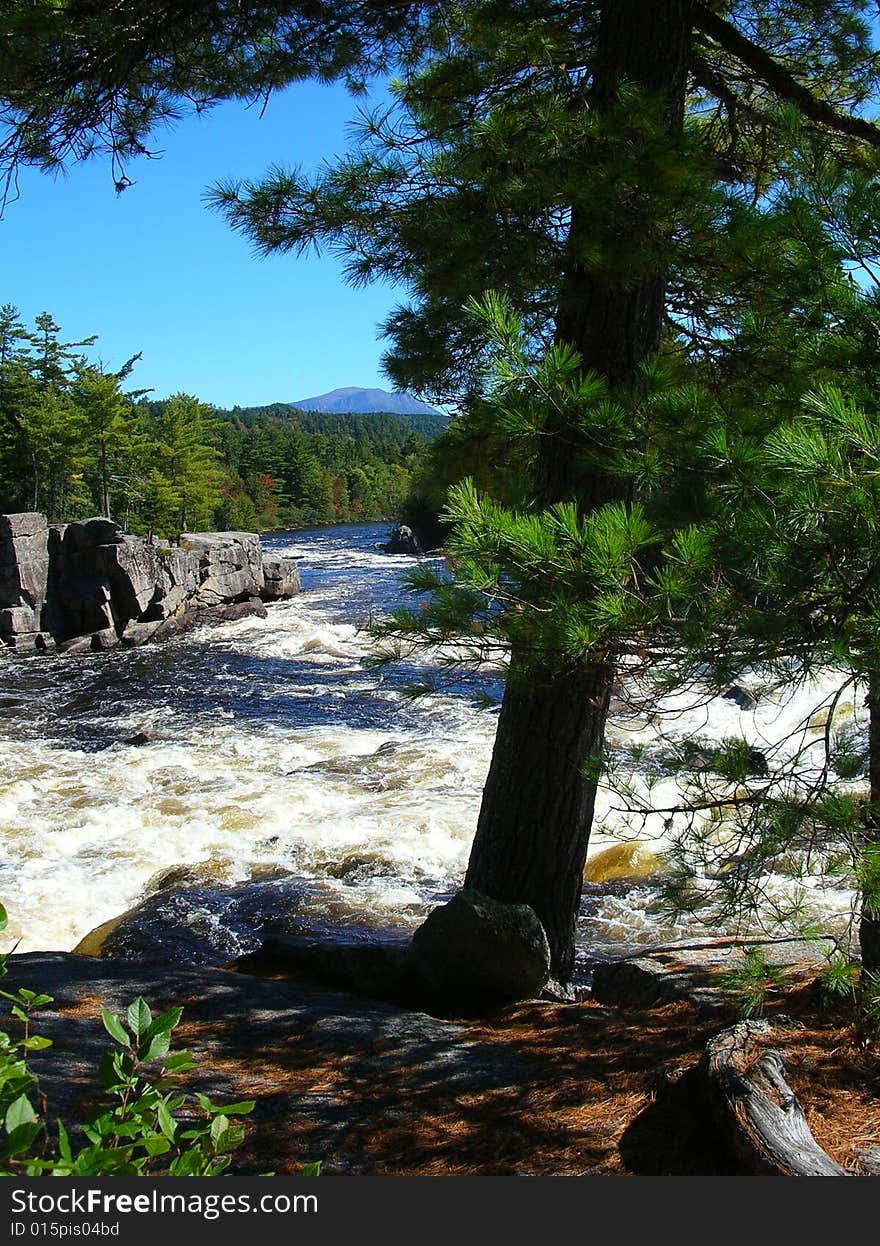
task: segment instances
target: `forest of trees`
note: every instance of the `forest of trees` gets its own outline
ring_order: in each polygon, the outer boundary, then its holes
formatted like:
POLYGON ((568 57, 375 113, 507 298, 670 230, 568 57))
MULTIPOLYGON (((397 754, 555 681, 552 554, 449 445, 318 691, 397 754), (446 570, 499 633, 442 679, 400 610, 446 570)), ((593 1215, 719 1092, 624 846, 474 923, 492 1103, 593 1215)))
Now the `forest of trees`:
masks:
POLYGON ((135 355, 114 372, 90 362, 83 352, 96 338, 67 343, 49 312, 39 315, 32 330, 23 325, 14 305, 0 307, 0 511, 44 511, 52 520, 69 521, 99 514, 115 519, 129 532, 174 537, 182 531, 218 528, 255 531, 332 523, 395 519, 426 445, 405 419, 380 415, 342 417, 297 413, 279 403, 274 408, 219 411, 182 392, 162 401, 149 401, 143 391, 125 389, 125 382, 139 356, 135 355))

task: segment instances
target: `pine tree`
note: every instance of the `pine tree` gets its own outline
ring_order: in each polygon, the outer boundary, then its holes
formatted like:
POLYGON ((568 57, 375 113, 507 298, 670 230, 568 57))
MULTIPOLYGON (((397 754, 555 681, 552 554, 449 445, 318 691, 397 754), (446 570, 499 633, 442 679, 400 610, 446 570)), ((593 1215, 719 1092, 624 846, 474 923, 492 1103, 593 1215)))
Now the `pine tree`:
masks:
MULTIPOLYGON (((413 298, 384 326, 392 344, 386 366, 396 383, 439 397, 479 401, 491 335, 461 309, 468 298, 496 289, 517 309, 534 359, 548 346, 553 369, 573 368, 567 390, 584 393, 585 419, 568 403, 543 405, 533 439, 523 441, 521 532, 529 556, 555 528, 576 546, 585 523, 608 563, 593 574, 628 575, 615 604, 610 586, 586 602, 634 611, 643 593, 629 591, 651 567, 650 541, 639 520, 646 479, 665 474, 639 410, 647 392, 645 364, 664 347, 681 362, 701 363, 719 395, 739 364, 727 351, 731 325, 739 328, 756 395, 779 375, 780 353, 762 354, 761 317, 775 315, 774 287, 792 254, 774 199, 791 174, 794 134, 828 134, 837 158, 869 171, 880 133, 864 113, 875 89, 875 62, 862 0, 793 6, 774 0, 616 0, 608 3, 484 1, 462 5, 341 6, 332 19, 321 5, 295 11, 307 29, 286 27, 287 70, 270 54, 264 85, 310 72, 357 75, 394 47, 400 64, 399 109, 364 120, 365 147, 312 182, 281 170, 259 185, 222 187, 216 200, 265 252, 328 244, 344 254, 353 281, 388 278, 409 286, 413 298), (640 474, 620 463, 634 454, 644 461, 640 474), (628 547, 645 560, 626 572, 628 547)), ((467 880, 500 899, 531 902, 547 928, 557 977, 571 974, 574 928, 616 650, 590 641, 574 659, 565 636, 532 654, 527 633, 515 636, 504 703, 467 880)), ((35 62, 26 58, 13 83, 14 160, 43 147, 54 160, 95 123, 79 112, 81 79, 67 57, 34 103, 25 81, 35 62)), ((208 83, 204 97, 260 82, 259 42, 242 41, 242 55, 230 55, 223 6, 196 5, 207 58, 192 62, 208 83), (216 72, 225 56, 233 84, 216 72)), ((187 76, 168 79, 144 56, 142 72, 110 74, 109 98, 135 101, 128 153, 187 76)), ((677 486, 679 503, 700 504, 704 486, 684 475, 677 486)), ((698 554, 699 536, 679 540, 679 560, 698 554)), ((270 5, 269 26, 292 17, 293 7, 270 5)), ((78 48, 107 35, 99 24, 84 30, 78 48)), ((164 46, 148 25, 145 47, 164 46)), ((459 493, 463 524, 472 503, 459 493)), ((118 129, 106 141, 119 152, 118 129)), ((38 39, 25 50, 44 54, 38 39)))
POLYGON ((171 397, 164 406, 153 430, 154 470, 151 474, 152 492, 162 502, 157 511, 166 525, 165 532, 176 535, 203 524, 210 525, 215 510, 222 500, 218 469, 218 452, 210 442, 217 426, 210 409, 191 395, 179 393, 171 397), (175 516, 171 519, 169 503, 173 497, 175 516))
MULTIPOLYGON (((84 436, 94 448, 97 465, 98 490, 101 514, 111 519, 111 471, 115 461, 122 470, 122 462, 132 450, 132 439, 136 434, 136 420, 131 408, 132 400, 146 391, 139 391, 126 395, 120 390, 120 383, 131 371, 135 363, 141 357, 139 353, 130 359, 116 372, 107 373, 100 366, 86 365, 78 367, 74 389, 74 399, 82 415, 84 436)), ((124 480, 124 469, 118 477, 124 480)))
MULTIPOLYGON (((771 306, 772 286, 786 257, 777 250, 785 235, 773 200, 791 164, 792 112, 808 134, 824 129, 854 163, 879 144, 880 132, 853 111, 874 88, 868 34, 856 3, 798 9, 772 3, 708 5, 624 0, 613 4, 472 4, 433 17, 437 52, 416 48, 397 89, 399 110, 365 120, 363 149, 310 181, 279 170, 261 184, 221 186, 216 202, 265 252, 325 244, 344 255, 353 281, 385 276, 409 283, 414 299, 384 326, 392 344, 386 366, 396 382, 441 398, 481 396, 488 336, 483 325, 461 314, 464 301, 494 287, 518 310, 528 343, 568 349, 584 404, 545 405, 525 457, 517 538, 552 550, 548 528, 591 522, 615 576, 638 536, 641 482, 618 461, 643 445, 635 413, 645 390, 644 364, 671 342, 679 358, 708 363, 723 351, 723 336, 750 304, 771 306)), ((576 658, 563 637, 533 649, 531 632, 511 637, 510 669, 466 883, 501 900, 531 903, 549 932, 555 975, 564 980, 572 971, 574 930, 617 653, 613 645, 586 644, 576 658)), ((471 501, 459 491, 451 507, 466 530, 471 501)), ((504 515, 480 507, 486 524, 499 524, 498 544, 505 545, 504 515)), ((586 584, 588 612, 607 595, 586 584)), ((638 597, 618 584, 626 609, 638 597)))

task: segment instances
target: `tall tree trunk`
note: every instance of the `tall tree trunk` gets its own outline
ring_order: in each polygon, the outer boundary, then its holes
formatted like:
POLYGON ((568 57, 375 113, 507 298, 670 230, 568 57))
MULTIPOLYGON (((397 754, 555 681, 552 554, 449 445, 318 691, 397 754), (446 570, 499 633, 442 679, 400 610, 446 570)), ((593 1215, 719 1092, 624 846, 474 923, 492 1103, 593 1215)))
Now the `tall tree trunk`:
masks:
POLYGON ((109 495, 107 453, 106 440, 102 437, 100 441, 100 449, 99 462, 101 485, 101 491, 102 513, 105 518, 110 519, 111 517, 109 495))
MULTIPOLYGON (((610 695, 615 675, 614 664, 601 656, 572 669, 536 669, 514 653, 465 884, 501 901, 531 904, 545 926, 551 950, 553 976, 564 982, 570 978, 574 962, 574 939, 610 695)), ((574 344, 585 368, 605 375, 614 389, 632 391, 637 385, 639 363, 659 349, 666 278, 660 260, 647 259, 636 276, 624 282, 611 264, 586 264, 587 243, 593 244, 582 210, 573 204, 566 271, 562 282, 556 322, 556 340, 574 344)), ((692 29, 691 0, 611 0, 603 6, 589 104, 598 113, 610 108, 623 81, 635 84, 659 103, 671 135, 681 130, 692 29)), ((544 437, 535 479, 535 497, 540 506, 573 496, 585 512, 614 499, 629 500, 628 486, 617 477, 599 470, 582 471, 564 429, 549 429, 544 437)), ((614 227, 625 232, 632 187, 623 187, 614 227)))
MULTIPOLYGON (((869 713, 869 809, 866 816, 866 840, 870 843, 880 843, 880 674, 874 673, 870 676, 867 702, 869 713)), ((880 970, 880 916, 866 914, 863 903, 859 927, 859 937, 863 969, 870 972, 880 970)))

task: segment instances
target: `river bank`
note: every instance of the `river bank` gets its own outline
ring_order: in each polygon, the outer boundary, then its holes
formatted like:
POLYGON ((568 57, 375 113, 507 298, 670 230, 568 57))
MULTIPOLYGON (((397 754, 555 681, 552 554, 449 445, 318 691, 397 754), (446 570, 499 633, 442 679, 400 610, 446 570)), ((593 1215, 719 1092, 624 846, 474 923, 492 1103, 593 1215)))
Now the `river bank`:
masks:
MULTIPOLYGON (((35 1031, 53 1039, 56 1045, 32 1056, 51 1114, 72 1123, 101 1093, 95 1069, 109 1042, 98 1015, 99 1002, 119 1012, 140 993, 157 1009, 181 1004, 185 1011, 174 1042, 192 1049, 201 1062, 188 1084, 223 1101, 256 1099, 245 1145, 236 1155, 233 1172, 289 1174, 318 1159, 324 1175, 738 1175, 745 1170, 725 1146, 698 1084, 697 1070, 708 1043, 736 1018, 732 1008, 708 1015, 687 1000, 650 1006, 533 1001, 502 1009, 478 1021, 441 1019, 330 990, 313 981, 268 980, 220 969, 192 970, 37 953, 11 957, 7 987, 25 986, 54 995, 54 1002, 39 1013, 35 1031)), ((873 1052, 857 1045, 853 1031, 831 1016, 819 1021, 808 968, 768 999, 768 1017, 784 1013, 805 1028, 772 1030, 771 1038, 785 1053, 787 1074, 818 1143, 853 1176, 873 1173, 880 1139, 876 1070, 873 1052)))

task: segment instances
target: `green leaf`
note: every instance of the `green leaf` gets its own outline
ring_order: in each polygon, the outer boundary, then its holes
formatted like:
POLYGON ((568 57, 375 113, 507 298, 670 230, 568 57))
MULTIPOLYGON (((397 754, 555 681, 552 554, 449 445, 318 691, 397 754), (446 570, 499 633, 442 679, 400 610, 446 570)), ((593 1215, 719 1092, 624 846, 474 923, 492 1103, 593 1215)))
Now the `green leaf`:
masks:
POLYGON ((146 1033, 152 1022, 152 1014, 143 997, 139 996, 129 1005, 127 1012, 127 1019, 129 1027, 139 1042, 146 1033))
POLYGON ((167 1011, 153 1020, 143 1036, 146 1039, 150 1039, 155 1035, 164 1033, 169 1035, 179 1022, 183 1011, 182 1007, 178 1006, 167 1011))
POLYGON ((218 1114, 212 1120, 210 1128, 210 1137, 216 1148, 224 1133, 230 1128, 230 1124, 227 1118, 218 1114))
POLYGON ((320 1176, 321 1161, 317 1161, 309 1164, 300 1170, 298 1175, 305 1177, 320 1176))
POLYGON ((167 1139, 173 1142, 177 1131, 177 1123, 172 1116, 166 1104, 160 1101, 157 1107, 157 1116, 160 1128, 167 1139))
POLYGON ((101 1011, 102 1020, 105 1028, 112 1038, 117 1042, 124 1046, 129 1046, 130 1042, 130 1038, 124 1028, 120 1017, 102 1006, 101 1011))
POLYGON ((5 1158, 21 1154, 29 1148, 41 1129, 40 1121, 25 1121, 17 1125, 14 1129, 9 1131, 0 1151, 0 1155, 5 1158))
POLYGON ((0 931, 5 929, 8 923, 8 917, 7 912, 4 906, 0 903, 0 931))
POLYGON ((72 1162, 72 1155, 68 1133, 62 1121, 58 1118, 57 1122, 58 1134, 58 1146, 59 1152, 62 1158, 69 1163, 72 1162))
POLYGON ((243 1142, 245 1137, 245 1129, 243 1125, 239 1124, 231 1125, 220 1135, 219 1139, 215 1141, 214 1145, 216 1153, 225 1153, 233 1150, 240 1146, 243 1142))
POLYGON ((202 1174, 205 1164, 205 1159, 197 1149, 191 1149, 178 1156, 169 1167, 169 1176, 193 1176, 202 1174))
POLYGON ((149 1040, 144 1042, 139 1049, 139 1055, 142 1060, 147 1061, 165 1056, 168 1052, 170 1045, 170 1032, 162 1032, 152 1036, 149 1040))
POLYGON ((46 1049, 52 1045, 52 1040, 43 1036, 33 1035, 23 1041, 22 1045, 24 1049, 33 1051, 46 1049))
POLYGON ((211 1105, 210 1109, 214 1114, 226 1116, 235 1115, 246 1115, 253 1111, 256 1105, 256 1101, 252 1100, 248 1100, 229 1105, 211 1105))
POLYGON ((163 1068, 169 1072, 173 1072, 188 1069, 196 1063, 195 1059, 191 1051, 187 1049, 176 1053, 163 1062, 163 1068))
POLYGON ((36 1113, 26 1095, 22 1094, 9 1105, 5 1115, 5 1126, 7 1133, 11 1134, 19 1125, 36 1120, 36 1113))

